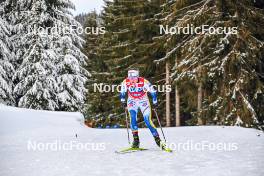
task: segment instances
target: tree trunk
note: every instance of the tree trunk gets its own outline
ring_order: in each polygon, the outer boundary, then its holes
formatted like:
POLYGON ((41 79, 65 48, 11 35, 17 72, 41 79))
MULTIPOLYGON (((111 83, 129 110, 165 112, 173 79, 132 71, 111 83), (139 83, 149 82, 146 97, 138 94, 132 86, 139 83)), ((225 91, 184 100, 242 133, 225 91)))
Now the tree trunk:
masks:
POLYGON ((202 83, 201 79, 202 75, 202 69, 200 65, 199 64, 198 77, 198 93, 197 104, 198 120, 198 125, 203 125, 203 122, 201 117, 202 113, 201 115, 202 105, 202 93, 203 95, 202 87, 202 83))
MULTIPOLYGON (((166 125, 167 127, 171 126, 170 121, 170 92, 166 91, 166 125)), ((170 63, 166 62, 166 85, 169 85, 170 83, 170 73, 169 68, 170 70, 169 65, 169 64, 170 63)))
POLYGON ((180 98, 179 91, 177 85, 175 87, 175 112, 176 122, 176 126, 180 126, 180 98))
POLYGON ((201 116, 202 102, 202 82, 199 82, 198 93, 198 104, 197 108, 198 114, 198 125, 203 125, 203 120, 202 122, 201 116))

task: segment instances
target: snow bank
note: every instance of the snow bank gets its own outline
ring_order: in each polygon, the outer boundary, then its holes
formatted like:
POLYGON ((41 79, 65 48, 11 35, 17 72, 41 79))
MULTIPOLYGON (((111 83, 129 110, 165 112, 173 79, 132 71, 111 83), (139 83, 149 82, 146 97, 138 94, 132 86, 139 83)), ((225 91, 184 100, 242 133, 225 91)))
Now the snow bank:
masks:
POLYGON ((69 127, 75 129, 80 128, 80 124, 83 124, 84 120, 83 115, 80 113, 57 112, 45 111, 40 111, 27 109, 10 107, 2 105, 0 107, 0 134, 4 134, 19 133, 24 130, 30 130, 32 131, 36 129, 44 128, 56 131, 58 127, 59 128, 65 128, 69 127))

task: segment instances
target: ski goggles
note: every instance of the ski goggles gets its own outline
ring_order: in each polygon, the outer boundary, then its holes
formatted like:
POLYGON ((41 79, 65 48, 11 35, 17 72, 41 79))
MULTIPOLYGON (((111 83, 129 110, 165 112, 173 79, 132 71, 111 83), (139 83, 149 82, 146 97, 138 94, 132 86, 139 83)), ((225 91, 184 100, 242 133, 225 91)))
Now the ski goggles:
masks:
POLYGON ((139 74, 139 71, 135 70, 130 70, 132 71, 128 71, 128 78, 133 79, 134 78, 138 78, 139 74))

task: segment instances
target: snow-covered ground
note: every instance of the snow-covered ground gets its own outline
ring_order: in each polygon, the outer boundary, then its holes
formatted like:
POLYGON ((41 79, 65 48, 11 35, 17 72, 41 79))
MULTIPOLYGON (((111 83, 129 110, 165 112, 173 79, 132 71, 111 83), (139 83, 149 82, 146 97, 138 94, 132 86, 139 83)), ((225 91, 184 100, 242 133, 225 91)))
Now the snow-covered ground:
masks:
POLYGON ((260 131, 253 129, 248 129, 237 127, 193 127, 165 128, 165 133, 169 143, 176 151, 173 153, 166 153, 159 150, 156 146, 148 130, 142 128, 140 132, 141 146, 151 150, 127 154, 117 154, 113 151, 127 147, 127 138, 125 129, 91 129, 82 125, 83 118, 81 114, 77 113, 51 112, 29 110, 0 106, 0 176, 95 176, 93 175, 128 176, 146 175, 153 176, 173 176, 177 175, 192 176, 200 175, 217 176, 239 176, 243 175, 252 176, 264 176, 264 134, 260 131), (214 150, 215 145, 218 145, 218 149, 214 150))

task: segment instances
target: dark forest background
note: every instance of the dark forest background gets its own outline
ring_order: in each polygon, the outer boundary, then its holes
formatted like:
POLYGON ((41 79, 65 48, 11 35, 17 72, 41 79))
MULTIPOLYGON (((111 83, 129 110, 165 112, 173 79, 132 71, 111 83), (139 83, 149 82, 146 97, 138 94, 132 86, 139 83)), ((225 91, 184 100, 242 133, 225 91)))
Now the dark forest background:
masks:
MULTIPOLYGON (((92 77, 87 85, 89 90, 85 112, 86 118, 91 126, 110 127, 117 124, 124 125, 124 111, 121 107, 119 100, 118 93, 94 93, 92 83, 119 84, 126 77, 128 68, 133 67, 139 68, 140 74, 153 83, 161 85, 170 84, 173 89, 171 93, 158 93, 159 102, 158 111, 164 125, 169 126, 192 125, 242 125, 240 126, 262 128, 264 117, 264 98, 263 94, 264 88, 264 8, 264 1, 244 0, 179 0, 175 1, 153 0, 149 1, 141 0, 119 0, 109 1, 105 0, 105 6, 103 12, 99 14, 95 12, 80 15, 75 18, 82 23, 84 27, 105 27, 107 32, 103 35, 85 35, 86 43, 84 50, 88 57, 88 63, 87 70, 91 71, 92 77), (159 31, 159 25, 184 27, 191 24, 195 26, 207 25, 217 27, 238 27, 238 34, 202 35, 193 34, 161 35, 159 31)), ((139 124, 144 119, 139 118, 139 124)))

